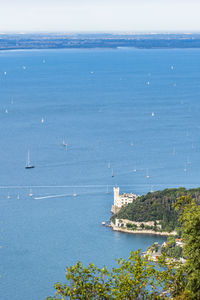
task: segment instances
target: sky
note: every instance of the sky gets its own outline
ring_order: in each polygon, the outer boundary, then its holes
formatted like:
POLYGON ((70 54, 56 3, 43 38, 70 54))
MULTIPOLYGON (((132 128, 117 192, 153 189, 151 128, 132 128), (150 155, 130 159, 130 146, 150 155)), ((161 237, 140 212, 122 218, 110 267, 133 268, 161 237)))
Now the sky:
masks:
POLYGON ((200 32, 200 0, 0 0, 0 32, 79 32, 155 32, 200 32))

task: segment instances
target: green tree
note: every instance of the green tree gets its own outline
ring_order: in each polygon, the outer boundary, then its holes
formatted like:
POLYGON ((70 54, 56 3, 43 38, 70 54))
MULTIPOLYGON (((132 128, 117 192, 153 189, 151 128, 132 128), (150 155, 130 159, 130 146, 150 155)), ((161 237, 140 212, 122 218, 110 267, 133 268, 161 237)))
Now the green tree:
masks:
POLYGON ((100 269, 91 264, 87 267, 83 267, 82 262, 77 262, 76 265, 66 268, 66 279, 68 282, 68 284, 55 283, 54 287, 56 290, 56 296, 52 297, 48 297, 47 299, 109 299, 110 290, 109 275, 107 268, 100 269))
POLYGON ((178 245, 176 245, 176 240, 174 236, 169 236, 167 240, 167 242, 165 246, 166 247, 162 247, 161 251, 169 257, 179 259, 181 256, 182 258, 182 247, 181 247, 178 245))
POLYGON ((187 299, 200 299, 200 207, 190 195, 186 196, 183 196, 177 199, 177 203, 175 204, 175 208, 178 212, 180 217, 179 216, 179 221, 182 227, 182 236, 184 244, 183 249, 183 254, 186 259, 186 263, 182 266, 184 277, 184 284, 185 282, 184 290, 184 294, 187 299))
MULTIPOLYGON (((176 212, 179 216, 179 221, 181 225, 182 236, 184 244, 183 249, 183 254, 187 261, 183 264, 163 255, 159 257, 156 265, 141 255, 140 251, 132 252, 127 260, 121 259, 117 260, 117 266, 110 271, 105 267, 101 269, 91 264, 86 268, 79 262, 75 265, 66 269, 66 284, 56 283, 54 286, 57 294, 53 297, 48 297, 47 300, 58 299, 98 299, 102 300, 111 299, 122 300, 157 299, 196 300, 200 299, 200 205, 189 195, 179 197, 174 206, 176 212)), ((174 246, 175 242, 174 238, 169 238, 169 245, 174 246)), ((172 255, 178 256, 181 249, 176 252, 172 246, 173 251, 172 255)))
POLYGON ((66 299, 99 299, 103 300, 108 299, 126 300, 145 299, 164 299, 165 297, 161 295, 161 290, 169 288, 174 280, 174 275, 171 268, 168 267, 164 269, 160 270, 159 267, 166 267, 165 260, 159 262, 157 267, 146 257, 141 256, 140 251, 132 252, 127 260, 123 259, 117 259, 117 267, 113 268, 111 272, 108 271, 106 267, 102 269, 96 267, 92 264, 85 268, 80 262, 73 266, 66 269, 66 278, 67 282, 63 284, 57 283, 53 286, 56 290, 56 295, 53 297, 48 297, 47 300, 66 299))
POLYGON ((145 226, 142 222, 140 225, 141 229, 144 229, 145 226))
POLYGON ((135 230, 137 229, 137 225, 135 224, 127 223, 126 226, 128 229, 135 230))
POLYGON ((131 223, 127 223, 126 226, 128 229, 132 228, 132 224, 131 223))

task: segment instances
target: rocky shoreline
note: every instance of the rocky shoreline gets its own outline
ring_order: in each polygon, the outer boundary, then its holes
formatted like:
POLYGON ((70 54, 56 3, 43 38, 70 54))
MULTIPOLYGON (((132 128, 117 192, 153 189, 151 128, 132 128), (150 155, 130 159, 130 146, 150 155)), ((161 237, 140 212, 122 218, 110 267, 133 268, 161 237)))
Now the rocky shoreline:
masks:
POLYGON ((144 230, 130 230, 125 228, 121 228, 117 226, 116 226, 111 222, 110 226, 112 229, 112 230, 126 233, 135 234, 147 234, 156 235, 165 236, 174 235, 174 237, 177 233, 176 231, 168 232, 158 232, 160 231, 156 232, 157 231, 142 229, 144 230))

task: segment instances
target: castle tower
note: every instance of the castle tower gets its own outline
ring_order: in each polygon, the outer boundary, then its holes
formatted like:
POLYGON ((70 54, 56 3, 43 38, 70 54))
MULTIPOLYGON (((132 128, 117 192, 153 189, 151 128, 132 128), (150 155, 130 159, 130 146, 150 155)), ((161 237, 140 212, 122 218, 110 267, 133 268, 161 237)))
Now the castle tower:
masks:
POLYGON ((113 187, 114 195, 114 205, 117 206, 118 206, 119 200, 120 196, 119 198, 119 189, 120 191, 119 187, 113 187))

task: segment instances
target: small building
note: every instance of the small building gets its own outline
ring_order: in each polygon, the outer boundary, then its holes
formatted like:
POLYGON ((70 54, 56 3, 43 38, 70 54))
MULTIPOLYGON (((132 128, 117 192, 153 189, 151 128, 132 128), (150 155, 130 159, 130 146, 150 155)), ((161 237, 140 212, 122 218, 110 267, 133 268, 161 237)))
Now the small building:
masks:
POLYGON ((184 244, 181 237, 179 240, 177 237, 176 241, 176 245, 182 247, 184 246, 184 244))

